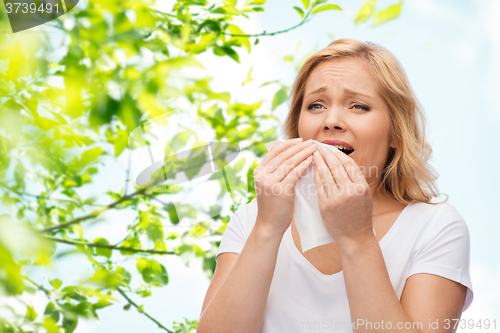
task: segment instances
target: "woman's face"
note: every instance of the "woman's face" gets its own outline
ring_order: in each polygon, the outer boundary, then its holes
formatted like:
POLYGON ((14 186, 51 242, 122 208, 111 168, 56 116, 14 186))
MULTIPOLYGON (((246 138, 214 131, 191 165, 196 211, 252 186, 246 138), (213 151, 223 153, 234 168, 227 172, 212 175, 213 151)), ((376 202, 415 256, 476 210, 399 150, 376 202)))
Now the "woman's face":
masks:
POLYGON ((313 70, 306 82, 305 92, 298 125, 299 136, 305 140, 312 139, 322 142, 327 139, 334 140, 340 140, 351 145, 354 151, 350 156, 354 159, 367 179, 369 185, 374 185, 380 176, 387 159, 389 147, 396 147, 389 142, 390 126, 390 117, 388 107, 376 89, 378 84, 368 71, 361 60, 354 58, 342 58, 322 62, 313 70))

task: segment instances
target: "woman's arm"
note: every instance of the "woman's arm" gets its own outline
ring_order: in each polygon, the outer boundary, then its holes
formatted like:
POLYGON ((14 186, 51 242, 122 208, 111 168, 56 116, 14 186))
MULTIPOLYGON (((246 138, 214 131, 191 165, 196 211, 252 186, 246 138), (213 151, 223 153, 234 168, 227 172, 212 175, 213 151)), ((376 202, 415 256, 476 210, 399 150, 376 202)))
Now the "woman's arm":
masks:
MULTIPOLYGON (((431 274, 416 274, 409 279, 402 298, 403 303, 399 301, 392 285, 378 240, 372 231, 373 225, 372 215, 373 205, 370 187, 355 161, 347 155, 320 149, 320 153, 313 153, 317 167, 314 174, 318 195, 319 205, 324 225, 336 241, 339 250, 354 332, 371 332, 448 333, 455 332, 455 328, 446 323, 460 318, 466 296, 464 287, 453 281, 431 274), (434 327, 430 324, 437 320, 440 326, 434 327)), ((460 259, 467 259, 469 248, 469 238, 466 224, 456 212, 450 211, 446 216, 455 220, 440 229, 419 255, 414 274, 425 269, 436 272, 444 270, 450 272, 445 265, 457 266, 465 264, 460 259)), ((440 220, 442 225, 447 220, 440 220)))
POLYGON ((428 274, 415 274, 407 280, 400 303, 391 283, 381 249, 375 236, 363 242, 354 242, 339 249, 342 265, 354 332, 375 332, 448 333, 456 331, 456 319, 460 318, 466 295, 466 287, 458 283, 436 275, 428 274))
POLYGON ((216 333, 235 332, 258 333, 261 328, 270 287, 275 268, 279 246, 284 234, 268 227, 269 223, 257 217, 256 223, 246 242, 236 263, 224 282, 201 315, 197 329, 197 333, 216 333))

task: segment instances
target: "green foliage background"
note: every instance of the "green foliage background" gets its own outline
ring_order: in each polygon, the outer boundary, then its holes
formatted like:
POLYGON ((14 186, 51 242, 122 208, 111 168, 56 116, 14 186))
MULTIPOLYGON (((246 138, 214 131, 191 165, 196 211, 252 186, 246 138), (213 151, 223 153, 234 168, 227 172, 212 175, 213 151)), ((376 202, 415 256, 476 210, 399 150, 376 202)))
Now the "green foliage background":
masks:
MULTIPOLYGON (((201 212, 187 203, 159 205, 157 197, 179 193, 184 187, 167 183, 138 187, 128 178, 119 192, 108 190, 103 193, 108 204, 97 204, 99 198, 83 194, 82 188, 101 187, 94 181, 101 169, 127 152, 130 132, 154 118, 181 109, 181 101, 191 103, 201 120, 211 128, 217 141, 237 144, 253 154, 246 169, 244 159, 225 167, 223 172, 239 179, 229 197, 224 180, 220 179, 221 193, 218 202, 232 201, 231 212, 256 196, 252 186, 253 170, 267 150, 263 144, 276 139, 280 120, 271 112, 287 100, 290 87, 278 80, 261 84, 280 83, 272 101, 272 110, 261 110, 262 100, 247 104, 237 103, 228 92, 211 90, 211 81, 197 57, 206 51, 239 63, 241 51, 250 53, 258 46, 259 38, 270 38, 305 24, 317 14, 324 11, 343 11, 340 7, 323 0, 301 0, 301 6, 293 6, 298 15, 296 24, 281 31, 246 34, 234 23, 235 19, 248 19, 264 10, 265 0, 257 0, 240 3, 235 1, 177 0, 169 11, 158 11, 153 0, 106 0, 82 2, 70 12, 46 25, 61 31, 63 38, 59 45, 47 34, 0 33, 0 190, 2 210, 8 212, 0 215, 0 295, 13 297, 41 291, 48 297, 44 313, 37 313, 29 303, 21 314, 10 307, 10 319, 0 318, 0 332, 74 332, 80 318, 98 318, 98 310, 125 301, 124 311, 134 308, 167 332, 193 332, 197 325, 197 318, 171 323, 162 323, 148 314, 137 298, 152 297, 154 289, 169 284, 169 271, 154 257, 166 255, 180 256, 187 265, 200 264, 208 278, 212 278, 219 242, 211 242, 212 248, 204 252, 193 240, 222 234, 231 215, 221 215, 221 204, 211 207, 211 220, 194 223, 190 230, 181 235, 175 232, 165 233, 162 226, 179 224, 177 208, 182 207, 194 219, 201 212), (29 266, 49 265, 62 257, 53 256, 59 244, 71 245, 75 249, 64 255, 83 252, 95 271, 92 277, 75 285, 65 285, 57 278, 44 283, 29 276, 29 266), (130 211, 126 237, 112 245, 106 235, 93 239, 86 238, 86 223, 100 221, 99 216, 110 209, 130 211), (125 258, 134 260, 142 281, 132 281, 132 274, 118 264, 125 258), (202 74, 201 80, 180 75, 181 69, 197 68, 202 74), (274 124, 268 129, 260 128, 264 120, 274 124), (218 222, 224 225, 216 230, 209 226, 218 222), (181 245, 171 246, 173 240, 181 241, 181 245)), ((359 9, 354 20, 357 25, 371 20, 373 27, 398 17, 402 2, 376 11, 376 0, 369 0, 359 9)), ((195 133, 180 129, 164 149, 185 145, 195 133)), ((0 4, 0 31, 8 31, 9 27, 4 7, 0 4)), ((290 55, 283 61, 295 62, 296 70, 304 60, 297 61, 290 55)), ((253 80, 251 67, 243 85, 253 80)))

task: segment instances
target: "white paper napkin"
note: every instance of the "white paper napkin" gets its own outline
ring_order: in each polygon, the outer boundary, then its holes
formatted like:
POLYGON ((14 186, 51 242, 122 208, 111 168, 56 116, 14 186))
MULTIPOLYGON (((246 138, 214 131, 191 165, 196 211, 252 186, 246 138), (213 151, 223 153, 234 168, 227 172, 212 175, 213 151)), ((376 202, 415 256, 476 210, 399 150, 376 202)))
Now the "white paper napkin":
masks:
MULTIPOLYGON (((316 186, 314 178, 314 160, 299 179, 294 188, 294 219, 300 238, 302 252, 323 245, 334 242, 334 240, 328 232, 323 223, 319 208, 318 198, 316 186)), ((332 146, 313 140, 314 144, 327 148, 334 152, 339 151, 338 149, 332 146)), ((268 151, 285 140, 276 140, 265 144, 268 151)))

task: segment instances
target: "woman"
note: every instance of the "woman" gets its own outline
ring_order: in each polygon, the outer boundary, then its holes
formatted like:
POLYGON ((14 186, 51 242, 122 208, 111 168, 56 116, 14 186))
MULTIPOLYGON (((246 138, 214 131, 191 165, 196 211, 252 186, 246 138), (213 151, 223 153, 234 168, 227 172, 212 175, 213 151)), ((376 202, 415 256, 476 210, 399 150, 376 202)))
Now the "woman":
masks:
POLYGON ((392 54, 381 46, 352 39, 340 39, 310 57, 303 65, 294 86, 290 111, 285 124, 285 137, 292 138, 271 149, 254 172, 257 198, 238 209, 227 226, 218 252, 216 269, 204 302, 198 328, 199 333, 218 332, 370 332, 374 331, 409 332, 456 332, 456 321, 472 302, 473 294, 469 273, 469 235, 466 223, 453 206, 445 202, 431 203, 431 199, 438 196, 434 183, 437 177, 427 163, 432 150, 425 138, 423 111, 411 88, 404 70, 392 54), (323 223, 335 242, 302 252, 298 233, 293 220, 293 186, 313 161, 318 200, 323 223), (334 153, 328 149, 318 149, 312 140, 333 144, 340 143, 324 140, 340 140, 342 145, 354 150, 334 153))

